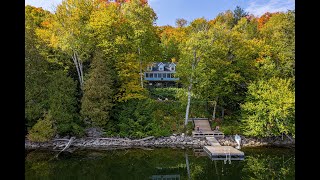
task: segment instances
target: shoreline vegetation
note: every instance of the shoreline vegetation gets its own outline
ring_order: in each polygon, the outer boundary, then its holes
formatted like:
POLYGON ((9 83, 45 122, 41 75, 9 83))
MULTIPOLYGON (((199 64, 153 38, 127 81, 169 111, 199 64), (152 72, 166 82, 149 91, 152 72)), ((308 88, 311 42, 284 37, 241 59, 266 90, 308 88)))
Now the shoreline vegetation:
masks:
MULTIPOLYGON (((74 139, 71 145, 64 151, 72 152, 77 149, 119 149, 140 148, 144 149, 161 147, 178 148, 201 148, 209 145, 204 138, 194 138, 190 136, 185 136, 182 134, 180 135, 174 135, 166 137, 158 137, 158 138, 151 136, 146 138, 140 139, 118 138, 110 138, 90 137, 74 139)), ((275 137, 261 138, 247 137, 241 136, 241 147, 274 147, 295 148, 295 139, 290 138, 286 137, 275 137)), ((68 138, 56 138, 46 142, 33 142, 26 139, 25 142, 25 150, 37 149, 60 150, 64 149, 69 140, 68 138)), ((217 138, 220 144, 224 146, 238 146, 233 136, 227 135, 223 138, 217 138)))

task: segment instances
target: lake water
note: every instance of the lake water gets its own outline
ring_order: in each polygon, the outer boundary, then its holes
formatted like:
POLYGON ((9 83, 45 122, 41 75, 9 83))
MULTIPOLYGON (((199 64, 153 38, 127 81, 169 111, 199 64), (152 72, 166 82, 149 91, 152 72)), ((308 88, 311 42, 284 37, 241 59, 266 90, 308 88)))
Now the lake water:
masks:
POLYGON ((40 150, 25 151, 25 177, 27 180, 36 179, 78 179, 82 180, 86 179, 121 180, 133 180, 156 179, 188 179, 211 180, 215 179, 219 180, 240 179, 246 180, 255 179, 291 179, 295 179, 295 149, 269 148, 245 148, 241 149, 245 154, 245 159, 241 161, 232 161, 225 164, 223 160, 212 161, 206 156, 196 156, 192 149, 157 148, 152 150, 147 149, 113 150, 78 150, 72 153, 62 152, 57 159, 52 159, 57 152, 40 150))

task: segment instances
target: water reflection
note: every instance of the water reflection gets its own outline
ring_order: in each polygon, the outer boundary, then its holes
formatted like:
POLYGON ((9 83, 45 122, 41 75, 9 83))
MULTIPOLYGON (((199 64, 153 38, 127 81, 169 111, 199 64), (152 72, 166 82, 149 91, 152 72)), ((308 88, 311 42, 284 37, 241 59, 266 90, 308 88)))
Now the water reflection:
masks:
POLYGON ((25 175, 26 179, 121 179, 180 179, 199 179, 203 180, 210 179, 295 179, 295 158, 294 151, 286 149, 242 149, 246 155, 244 161, 234 161, 230 164, 226 163, 222 160, 211 160, 206 156, 196 156, 192 150, 178 150, 164 148, 166 149, 143 150, 139 149, 131 150, 91 151, 76 151, 72 153, 64 153, 60 154, 59 159, 50 160, 55 154, 55 152, 43 151, 34 151, 26 152, 25 170, 26 169, 25 175))

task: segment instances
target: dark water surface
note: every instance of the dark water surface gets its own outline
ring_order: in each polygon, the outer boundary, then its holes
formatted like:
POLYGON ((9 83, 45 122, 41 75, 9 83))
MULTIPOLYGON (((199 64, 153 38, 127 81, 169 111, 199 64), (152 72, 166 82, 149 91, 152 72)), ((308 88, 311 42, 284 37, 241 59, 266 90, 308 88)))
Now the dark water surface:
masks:
POLYGON ((242 179, 246 180, 255 179, 295 179, 295 149, 269 148, 245 148, 241 149, 245 154, 245 159, 242 161, 231 161, 230 165, 227 161, 225 165, 223 160, 215 161, 210 160, 208 156, 196 156, 192 149, 183 149, 160 148, 151 150, 136 149, 126 150, 79 150, 72 153, 61 153, 57 159, 52 159, 57 152, 40 150, 25 151, 25 177, 27 180, 36 179, 55 179, 59 180, 68 179, 83 179, 124 180, 162 179, 186 179, 213 180, 242 179))

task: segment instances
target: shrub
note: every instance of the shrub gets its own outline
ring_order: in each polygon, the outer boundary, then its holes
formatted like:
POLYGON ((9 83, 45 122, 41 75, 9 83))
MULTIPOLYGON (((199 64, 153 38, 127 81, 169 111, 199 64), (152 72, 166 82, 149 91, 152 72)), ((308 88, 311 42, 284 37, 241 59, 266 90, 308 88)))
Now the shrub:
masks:
POLYGON ((49 140, 54 137, 56 131, 53 123, 52 118, 50 114, 46 114, 48 115, 45 115, 44 119, 39 119, 37 123, 32 127, 27 137, 29 140, 37 142, 44 142, 49 140))

